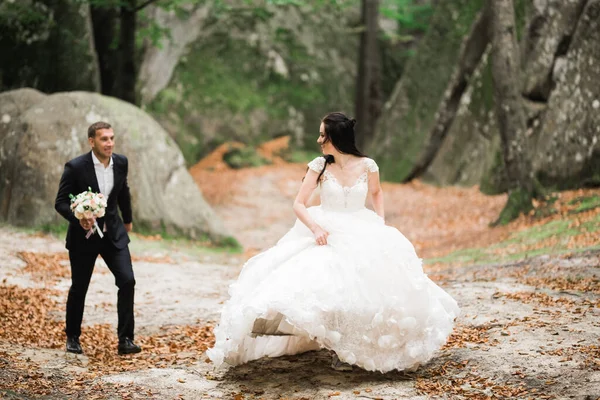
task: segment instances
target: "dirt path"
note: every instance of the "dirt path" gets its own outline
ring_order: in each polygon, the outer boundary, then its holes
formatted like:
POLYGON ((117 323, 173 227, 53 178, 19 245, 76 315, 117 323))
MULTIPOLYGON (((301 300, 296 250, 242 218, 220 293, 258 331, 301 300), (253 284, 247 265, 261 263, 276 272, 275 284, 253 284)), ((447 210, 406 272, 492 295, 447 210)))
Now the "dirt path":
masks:
MULTIPOLYGON (((435 257, 453 250, 498 242, 520 226, 515 225, 490 229, 488 225, 500 212, 506 199, 505 195, 485 196, 475 188, 438 188, 418 182, 406 185, 384 183, 386 223, 397 228, 413 242, 418 253, 425 258, 435 257)), ((209 202, 246 249, 262 250, 271 246, 291 227, 295 218, 292 209, 292 204, 306 170, 306 164, 278 164, 243 170, 220 169, 215 171, 194 167, 191 172, 209 202)), ((311 205, 319 204, 318 189, 311 200, 311 205)))
MULTIPOLYGON (((201 186, 217 177, 223 186, 204 191, 218 213, 247 249, 246 255, 221 255, 138 238, 131 244, 136 276, 136 318, 138 338, 146 350, 140 355, 123 358, 115 357, 116 287, 103 262, 99 261, 88 294, 84 324, 93 335, 83 338, 87 356, 71 356, 63 351, 62 325, 64 305, 69 284, 63 241, 47 236, 25 234, 8 227, 0 227, 0 288, 6 294, 0 305, 3 326, 0 330, 0 395, 9 398, 44 398, 217 399, 424 399, 551 398, 600 399, 600 286, 600 252, 586 252, 568 256, 543 256, 510 264, 455 267, 439 265, 427 272, 458 300, 463 312, 451 340, 436 359, 412 373, 370 373, 357 369, 351 372, 336 372, 329 367, 330 357, 326 351, 307 353, 299 356, 260 360, 237 368, 215 371, 202 352, 210 342, 210 327, 217 319, 221 304, 227 297, 227 286, 235 279, 246 256, 272 245, 294 223, 290 205, 305 168, 296 164, 245 171, 228 171, 205 175, 199 182, 201 186), (40 326, 33 337, 22 337, 32 326, 40 326), (12 326, 20 326, 24 331, 6 332, 12 326), (16 303, 27 311, 15 310, 16 303)), ((487 225, 502 205, 503 198, 484 198, 472 189, 438 189, 418 184, 401 186, 385 185, 389 223, 400 228, 416 245, 421 255, 428 257, 506 237, 510 229, 490 230, 487 225)))

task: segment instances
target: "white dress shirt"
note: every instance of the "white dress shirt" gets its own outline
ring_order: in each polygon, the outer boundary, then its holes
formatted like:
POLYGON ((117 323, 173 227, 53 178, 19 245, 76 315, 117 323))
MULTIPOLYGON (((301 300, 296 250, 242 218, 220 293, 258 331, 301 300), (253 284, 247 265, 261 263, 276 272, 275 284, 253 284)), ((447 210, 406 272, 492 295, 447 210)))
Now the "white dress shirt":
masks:
POLYGON ((108 167, 105 167, 103 163, 96 157, 92 150, 92 155, 96 176, 98 183, 100 191, 107 199, 114 186, 114 179, 113 160, 111 156, 108 167))
MULTIPOLYGON (((106 197, 107 201, 110 193, 114 186, 114 180, 113 159, 111 155, 108 167, 105 167, 103 163, 96 157, 92 150, 92 156, 97 180, 100 191, 106 197)), ((101 231, 106 232, 106 224, 105 222, 103 227, 101 231)))

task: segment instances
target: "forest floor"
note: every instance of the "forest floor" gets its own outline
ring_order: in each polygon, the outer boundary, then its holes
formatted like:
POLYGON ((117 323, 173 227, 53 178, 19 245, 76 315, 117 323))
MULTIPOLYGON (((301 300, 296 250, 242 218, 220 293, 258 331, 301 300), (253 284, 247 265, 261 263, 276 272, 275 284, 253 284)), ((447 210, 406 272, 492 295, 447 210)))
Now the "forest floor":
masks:
POLYGON ((116 286, 103 261, 99 260, 87 295, 82 342, 84 356, 64 353, 64 306, 70 282, 68 260, 62 237, 0 225, 0 398, 19 399, 283 399, 502 399, 600 399, 600 190, 584 190, 556 193, 549 201, 537 204, 535 211, 505 227, 489 227, 504 205, 505 196, 485 196, 475 188, 439 188, 418 182, 405 185, 385 183, 386 221, 410 239, 425 262, 426 273, 456 299, 463 310, 452 337, 436 358, 414 372, 370 373, 357 368, 350 372, 333 371, 327 351, 256 361, 234 368, 215 370, 203 353, 213 340, 212 331, 229 286, 247 258, 271 246, 290 228, 294 220, 291 204, 306 169, 306 163, 287 163, 274 156, 274 165, 233 170, 222 164, 219 150, 190 170, 205 196, 243 247, 244 252, 230 252, 185 240, 133 235, 131 247, 136 277, 136 341, 145 349, 138 355, 119 357, 116 351, 116 286))

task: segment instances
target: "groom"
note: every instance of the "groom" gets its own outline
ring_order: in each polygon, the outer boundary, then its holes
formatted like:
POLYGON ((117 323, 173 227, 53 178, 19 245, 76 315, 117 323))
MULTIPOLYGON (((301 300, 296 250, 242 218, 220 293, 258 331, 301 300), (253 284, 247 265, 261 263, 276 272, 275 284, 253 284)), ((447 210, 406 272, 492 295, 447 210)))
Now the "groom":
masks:
POLYGON ((134 290, 135 282, 128 244, 130 240, 127 233, 132 230, 132 211, 130 193, 127 181, 128 161, 124 155, 113 154, 114 140, 114 133, 111 125, 105 122, 97 122, 88 127, 88 141, 92 150, 66 163, 60 182, 55 204, 55 208, 69 223, 66 241, 66 247, 69 251, 72 284, 68 295, 66 311, 66 351, 74 353, 83 353, 79 339, 86 295, 97 257, 100 254, 115 278, 118 289, 118 354, 129 354, 141 352, 141 348, 134 343, 134 290), (107 205, 104 218, 77 220, 70 208, 70 194, 75 195, 87 191, 89 186, 93 192, 104 194, 107 198, 107 205), (94 225, 95 221, 104 233, 103 238, 96 232, 86 239, 86 234, 94 225), (123 220, 119 217, 117 206, 121 211, 123 220))

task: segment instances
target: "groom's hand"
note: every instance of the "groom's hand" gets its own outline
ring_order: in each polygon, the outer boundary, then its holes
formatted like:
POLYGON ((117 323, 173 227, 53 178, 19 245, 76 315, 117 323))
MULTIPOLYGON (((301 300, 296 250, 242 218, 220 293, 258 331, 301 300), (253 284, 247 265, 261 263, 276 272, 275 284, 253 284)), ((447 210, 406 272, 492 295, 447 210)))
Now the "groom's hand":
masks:
POLYGON ((124 224, 125 228, 127 232, 131 232, 132 230, 132 225, 134 224, 130 223, 126 223, 128 224, 124 224))
POLYGON ((92 228, 94 224, 95 220, 94 218, 86 219, 87 218, 83 218, 79 220, 81 226, 84 230, 88 230, 92 228))

